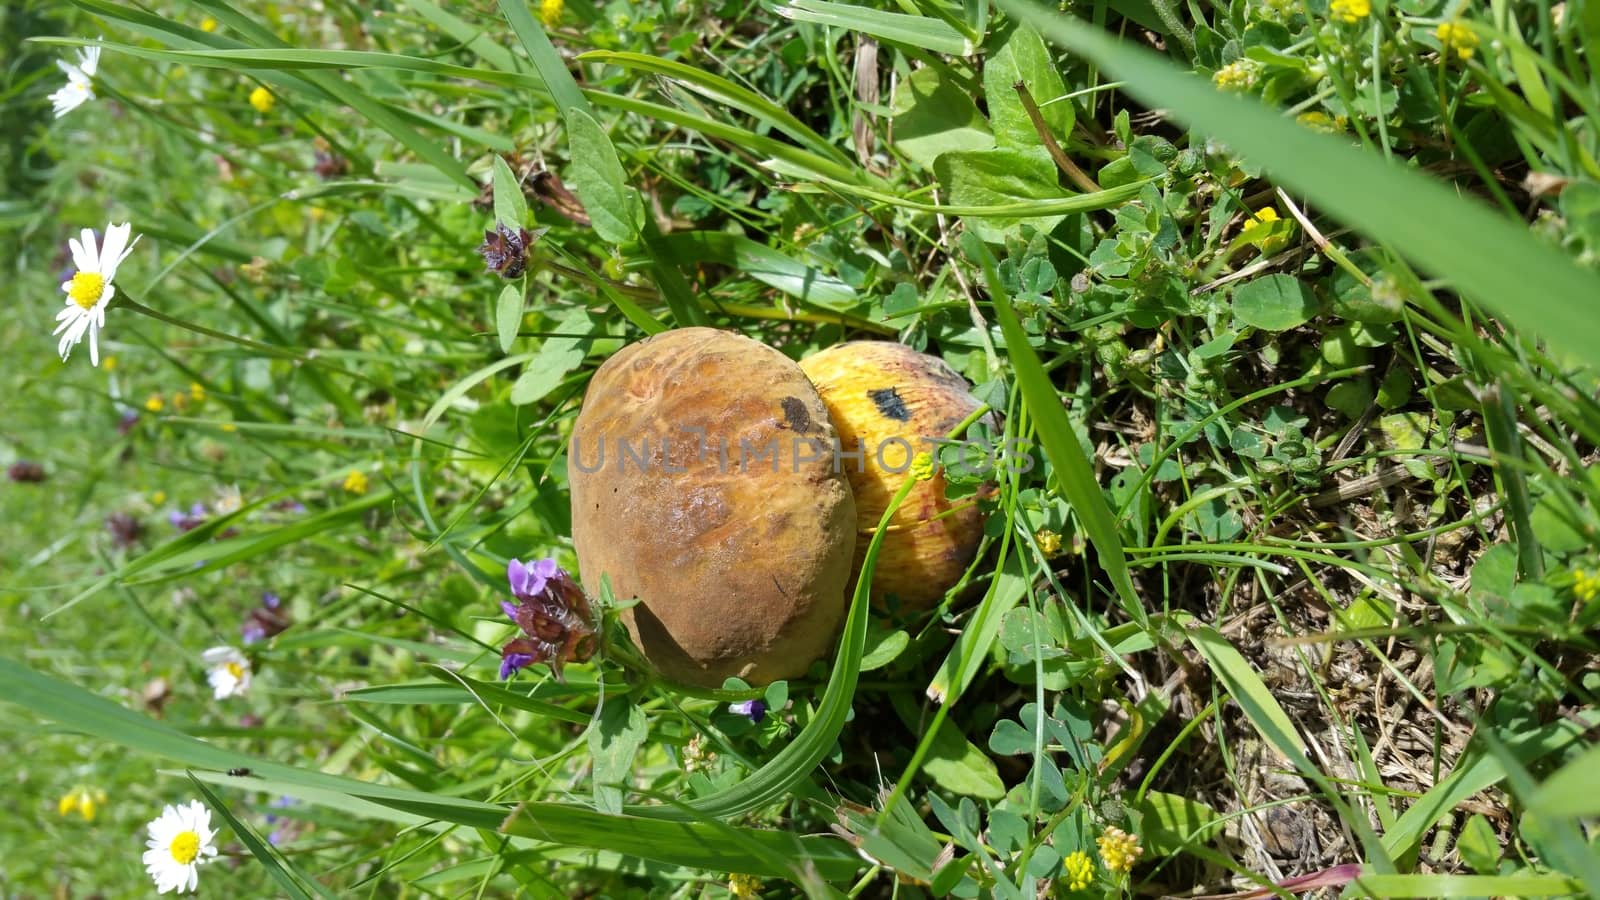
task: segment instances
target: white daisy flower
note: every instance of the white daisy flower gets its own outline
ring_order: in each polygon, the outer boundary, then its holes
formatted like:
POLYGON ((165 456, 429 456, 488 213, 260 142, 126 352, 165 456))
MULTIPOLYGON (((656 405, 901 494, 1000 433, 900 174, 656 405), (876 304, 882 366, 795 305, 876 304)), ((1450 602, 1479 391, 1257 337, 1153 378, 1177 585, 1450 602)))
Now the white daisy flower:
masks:
POLYGON ((180 893, 197 891, 198 866, 213 859, 218 852, 213 843, 216 833, 210 827, 210 811, 198 800, 179 806, 166 805, 161 816, 148 824, 147 850, 143 853, 143 862, 159 893, 164 894, 171 890, 180 893))
POLYGON ((77 270, 70 280, 61 284, 62 290, 68 295, 63 309, 56 316, 58 325, 53 334, 60 335, 58 351, 63 361, 67 360, 71 350, 87 334, 89 338, 91 361, 95 366, 99 366, 98 333, 104 326, 106 310, 115 293, 112 281, 118 268, 131 252, 137 236, 130 243, 131 224, 125 223, 120 225, 108 224, 103 247, 97 248, 95 230, 84 228, 80 239, 69 239, 69 245, 74 265, 77 270))
POLYGON ((220 700, 245 693, 250 686, 251 678, 251 670, 249 661, 239 650, 230 646, 218 646, 206 650, 201 657, 208 668, 208 681, 213 689, 215 699, 220 700))
POLYGON ((94 98, 93 81, 101 51, 97 45, 81 49, 78 64, 58 60, 57 65, 67 75, 68 83, 49 96, 53 104, 55 117, 59 118, 94 98))

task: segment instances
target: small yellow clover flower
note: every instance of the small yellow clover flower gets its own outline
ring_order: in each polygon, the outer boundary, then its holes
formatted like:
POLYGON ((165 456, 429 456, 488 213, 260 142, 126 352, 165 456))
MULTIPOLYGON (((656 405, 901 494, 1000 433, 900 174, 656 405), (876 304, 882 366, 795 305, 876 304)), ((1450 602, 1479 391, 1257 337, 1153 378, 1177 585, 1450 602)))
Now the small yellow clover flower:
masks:
POLYGON ((1347 121, 1343 116, 1333 117, 1324 112, 1315 110, 1302 113, 1296 117, 1296 122, 1301 125, 1314 131, 1327 134, 1333 134, 1343 132, 1347 121))
POLYGON ((1213 74, 1213 82, 1218 88, 1228 91, 1245 91, 1254 87, 1259 77, 1260 66, 1251 60, 1238 60, 1224 66, 1213 74))
POLYGON ((1589 570, 1581 569, 1574 572, 1575 578, 1573 589, 1574 593, 1578 599, 1586 603, 1592 602, 1600 597, 1600 570, 1589 570))
POLYGON ((1047 529, 1042 528, 1034 533, 1034 538, 1045 558, 1052 558, 1060 554, 1062 543, 1061 534, 1047 529))
POLYGON ((1117 827, 1113 826, 1107 828, 1104 834, 1096 840, 1101 858, 1107 869, 1115 873, 1130 871, 1141 855, 1143 850, 1137 835, 1130 834, 1117 827))
POLYGON ((1243 235, 1247 242, 1257 247, 1262 254, 1269 255, 1279 252, 1289 243, 1290 222, 1282 226, 1274 227, 1281 220, 1274 207, 1268 206, 1256 211, 1247 222, 1243 235))
POLYGON ((731 896, 740 900, 752 900, 752 898, 759 898, 762 884, 761 880, 751 875, 737 873, 729 875, 728 889, 731 896))
POLYGON ((1064 861, 1064 870, 1067 877, 1069 890, 1074 891, 1083 890, 1089 886, 1093 879, 1093 863, 1085 852, 1078 850, 1068 855, 1064 861))
POLYGON ((103 790, 91 790, 79 785, 60 798, 58 805, 58 813, 64 817, 78 811, 85 821, 94 821, 98 807, 106 803, 107 795, 103 790))
POLYGON ((271 91, 264 86, 257 86, 249 95, 248 100, 250 104, 258 113, 265 114, 271 111, 275 103, 275 98, 271 91))
POLYGON ((161 412, 165 406, 165 401, 161 394, 151 394, 146 400, 144 404, 145 408, 150 412, 155 413, 161 412))
POLYGON ((931 479, 936 472, 934 457, 928 452, 917 453, 910 463, 910 470, 913 477, 919 481, 926 481, 931 479))
POLYGON ((1371 15, 1372 8, 1370 0, 1331 0, 1329 7, 1330 17, 1335 21, 1347 24, 1354 24, 1371 15))
POLYGON ((365 473, 357 469, 352 469, 343 481, 342 486, 344 490, 350 493, 359 495, 367 493, 369 480, 365 473))
POLYGON ((1446 55, 1453 50, 1462 62, 1469 60, 1474 54, 1479 42, 1478 36, 1467 26, 1458 21, 1440 24, 1434 33, 1446 55))
POLYGON ((540 21, 546 29, 554 28, 560 21, 564 8, 564 0, 541 0, 540 7, 540 21))
POLYGON ((218 26, 217 20, 211 16, 207 16, 202 19, 199 27, 203 32, 210 33, 215 32, 218 26))

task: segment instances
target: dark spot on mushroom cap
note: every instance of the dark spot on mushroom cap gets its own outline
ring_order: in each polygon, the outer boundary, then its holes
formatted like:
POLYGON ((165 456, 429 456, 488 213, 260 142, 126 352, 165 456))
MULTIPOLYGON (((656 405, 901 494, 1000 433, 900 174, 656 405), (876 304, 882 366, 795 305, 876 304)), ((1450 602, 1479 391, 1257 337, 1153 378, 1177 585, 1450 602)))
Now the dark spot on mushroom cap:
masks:
POLYGON ((780 401, 787 427, 794 432, 803 434, 815 430, 816 426, 802 401, 798 397, 783 397, 780 401))
POLYGON ((912 416, 894 387, 869 390, 868 395, 882 415, 893 420, 903 422, 909 421, 912 416))

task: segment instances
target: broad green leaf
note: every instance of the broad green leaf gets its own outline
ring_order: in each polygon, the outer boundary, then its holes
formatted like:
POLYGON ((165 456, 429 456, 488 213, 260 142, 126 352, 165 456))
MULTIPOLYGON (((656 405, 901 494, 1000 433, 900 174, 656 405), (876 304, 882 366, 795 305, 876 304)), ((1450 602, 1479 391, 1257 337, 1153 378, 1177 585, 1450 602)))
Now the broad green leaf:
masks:
POLYGON ((996 0, 1001 7, 1038 27, 1042 34, 1127 82, 1123 89, 1152 108, 1166 109, 1172 119, 1213 136, 1266 170, 1276 183, 1305 195, 1321 211, 1394 248, 1428 272, 1449 279, 1453 287, 1572 360, 1600 368, 1600 316, 1594 315, 1593 298, 1600 295, 1600 275, 1583 269, 1559 249, 1530 232, 1524 222, 1508 219, 1421 172, 1352 146, 1342 137, 1314 133, 1251 98, 1217 92, 1209 83, 1129 41, 1120 40, 1082 22, 1023 0, 996 0))
POLYGON ((1591 747, 1550 776, 1541 786, 1528 805, 1530 810, 1546 816, 1575 818, 1600 816, 1600 744, 1591 747))
POLYGON ((643 206, 637 195, 627 187, 625 173, 610 138, 592 116, 575 109, 567 117, 569 149, 569 181, 583 204, 596 232, 602 239, 615 244, 629 243, 639 237, 643 223, 643 206))
POLYGON ((1234 290, 1233 309, 1236 320, 1245 325, 1268 331, 1278 332, 1297 327, 1308 321, 1316 314, 1318 306, 1316 298, 1310 287, 1292 275, 1273 274, 1243 284, 1234 290))
POLYGON ((512 387, 510 399, 514 405, 524 405, 541 400, 562 383, 568 374, 578 367, 586 357, 590 340, 585 337, 593 327, 586 310, 580 307, 570 310, 557 322, 554 329, 557 335, 547 338, 528 363, 523 373, 512 387))
POLYGON ((648 724, 643 710, 625 695, 603 703, 596 726, 589 731, 588 743, 592 762, 592 776, 595 806, 601 812, 620 814, 623 808, 624 788, 632 772, 633 761, 648 735, 648 724))
POLYGON ((1042 148, 1044 143, 1027 112, 1015 87, 1019 82, 1025 86, 1038 106, 1042 118, 1058 142, 1064 142, 1073 127, 1073 109, 1070 102, 1049 103, 1068 92, 1043 40, 1034 28, 1023 23, 1004 36, 998 48, 986 58, 983 71, 984 88, 991 127, 1000 147, 1042 148))
MULTIPOLYGON (((946 190, 950 205, 961 207, 999 206, 1034 200, 1054 200, 1069 196, 1058 184, 1056 166, 1043 150, 994 149, 990 150, 946 152, 934 161, 935 175, 946 190)), ((1035 215, 966 217, 971 228, 988 243, 999 243, 1025 222, 1042 231, 1050 231, 1065 217, 1061 214, 1045 214, 1035 215)))
POLYGON ((498 223, 503 224, 514 231, 527 223, 528 210, 520 181, 503 157, 497 154, 493 158, 493 197, 495 217, 498 223))
POLYGON ((991 149, 996 142, 986 121, 968 92, 963 90, 935 67, 924 67, 913 72, 909 77, 898 82, 894 99, 893 137, 895 146, 915 163, 930 169, 938 155, 952 151, 991 149))
POLYGON ((1149 851, 1158 856, 1175 854, 1190 846, 1205 844, 1211 836, 1222 829, 1223 825, 1217 812, 1203 803, 1180 795, 1149 791, 1140 801, 1137 808, 1141 815, 1140 833, 1149 851))
POLYGON ((518 333, 523 316, 524 300, 520 278, 516 282, 505 285, 496 303, 496 313, 497 335, 500 348, 503 353, 509 353, 518 333))

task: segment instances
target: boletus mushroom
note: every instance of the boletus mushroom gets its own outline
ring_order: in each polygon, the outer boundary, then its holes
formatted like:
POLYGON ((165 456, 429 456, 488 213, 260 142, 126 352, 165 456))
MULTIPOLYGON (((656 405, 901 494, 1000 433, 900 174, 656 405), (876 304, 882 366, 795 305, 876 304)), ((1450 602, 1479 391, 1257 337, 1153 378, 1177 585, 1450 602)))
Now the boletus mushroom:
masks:
MULTIPOLYGON (((907 478, 912 478, 911 461, 924 451, 938 457, 938 441, 980 407, 965 379, 939 359, 894 342, 859 341, 840 344, 807 357, 799 364, 821 395, 846 451, 862 450, 861 462, 840 456, 855 497, 858 525, 854 569, 858 571, 871 536, 889 502, 907 478)), ((983 535, 982 512, 974 502, 947 500, 945 475, 937 469, 931 478, 916 484, 893 518, 879 550, 872 585, 873 603, 883 610, 893 594, 901 611, 917 611, 936 605, 957 582, 972 559, 983 535)))
POLYGON ((638 600, 621 618, 647 660, 669 678, 692 685, 718 688, 729 675, 757 684, 798 676, 832 648, 842 617, 857 522, 849 481, 834 465, 835 433, 818 393, 793 361, 760 342, 725 331, 696 327, 664 332, 622 349, 603 364, 592 378, 572 434, 568 463, 575 547, 583 581, 593 595, 607 577, 617 601, 638 600))

